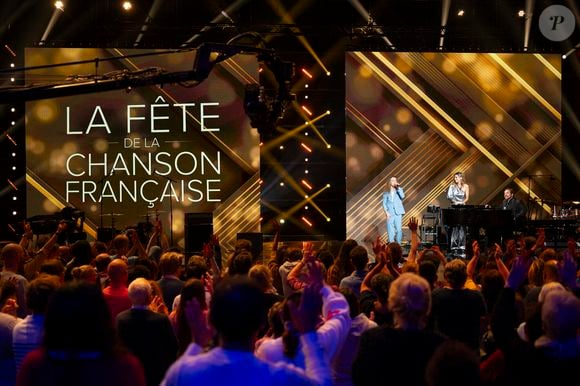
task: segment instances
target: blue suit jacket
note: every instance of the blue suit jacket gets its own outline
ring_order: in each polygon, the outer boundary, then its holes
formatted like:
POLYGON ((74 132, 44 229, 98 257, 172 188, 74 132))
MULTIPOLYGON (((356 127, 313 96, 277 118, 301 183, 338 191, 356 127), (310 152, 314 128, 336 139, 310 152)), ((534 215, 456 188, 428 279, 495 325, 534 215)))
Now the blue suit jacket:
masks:
POLYGON ((405 197, 404 190, 400 187, 395 190, 395 194, 393 195, 393 199, 391 199, 391 195, 390 191, 384 192, 383 195, 383 207, 385 211, 392 215, 401 215, 405 213, 405 209, 404 209, 402 201, 405 197))

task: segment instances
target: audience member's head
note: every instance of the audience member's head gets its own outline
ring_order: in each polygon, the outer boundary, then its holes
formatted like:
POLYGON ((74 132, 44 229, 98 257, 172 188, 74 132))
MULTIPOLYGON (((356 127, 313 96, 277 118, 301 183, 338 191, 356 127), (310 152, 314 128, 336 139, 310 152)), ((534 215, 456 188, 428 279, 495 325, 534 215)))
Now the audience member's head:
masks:
POLYGON ((349 288, 340 288, 339 292, 343 294, 345 297, 348 303, 349 307, 349 314, 352 320, 353 317, 354 318, 360 314, 360 307, 358 299, 355 293, 349 288))
POLYGON ((547 261, 550 260, 557 260, 557 255, 558 257, 556 250, 552 248, 547 248, 543 250, 538 257, 539 260, 547 261))
POLYGON ((61 261, 57 259, 51 259, 46 261, 40 266, 39 271, 39 275, 43 275, 43 274, 55 276, 59 278, 61 282, 64 282, 64 278, 65 268, 61 261))
POLYGON ((246 239, 237 239, 235 245, 234 250, 234 254, 237 254, 242 252, 246 252, 252 255, 252 251, 253 245, 251 241, 246 239))
POLYGON ((560 276, 559 271, 558 264, 557 260, 547 260, 544 265, 543 274, 543 279, 544 283, 556 282, 560 281, 560 276))
POLYGON ((427 386, 476 386, 481 385, 479 359, 474 350, 463 343, 455 340, 448 340, 439 345, 429 360, 426 367, 425 376, 427 386))
POLYGON ((545 284, 544 284, 541 289, 538 296, 538 302, 543 303, 545 299, 548 294, 554 291, 565 291, 565 287, 561 284, 558 282, 550 282, 545 284))
POLYGON ((31 281, 27 290, 26 297, 28 309, 34 314, 45 314, 50 300, 55 292, 60 287, 61 283, 58 277, 50 275, 43 275, 31 281))
POLYGON ((547 294, 543 302, 541 312, 542 323, 547 337, 559 342, 578 339, 580 320, 580 300, 573 294, 566 290, 553 290, 547 294))
POLYGON ((253 263, 253 259, 251 253, 246 252, 242 251, 233 255, 230 260, 228 266, 228 275, 232 276, 237 275, 247 275, 253 263))
POLYGON ((108 249, 107 245, 105 242, 99 241, 94 241, 91 246, 93 256, 96 256, 102 253, 107 253, 108 249))
POLYGON ((14 272, 18 270, 21 259, 24 259, 25 255, 24 249, 18 244, 14 243, 9 243, 3 247, 0 253, 0 256, 3 263, 4 270, 14 272))
POLYGON ((74 280, 81 281, 85 281, 89 283, 96 284, 98 276, 96 269, 91 265, 84 264, 78 267, 73 268, 71 273, 74 280))
POLYGON ((148 252, 148 258, 158 263, 163 252, 163 249, 159 246, 153 245, 155 246, 151 246, 148 252))
POLYGON ((112 354, 116 346, 114 330, 110 312, 101 290, 94 285, 82 282, 71 282, 58 288, 52 298, 47 309, 45 323, 45 331, 43 345, 49 354, 53 352, 58 354, 52 359, 59 360, 74 359, 81 353, 112 354))
POLYGON ((106 253, 101 253, 95 257, 94 263, 98 273, 108 272, 107 271, 108 265, 110 264, 111 260, 110 255, 106 253))
POLYGON ((151 303, 152 297, 152 288, 148 280, 144 278, 137 278, 129 284, 128 291, 128 296, 133 306, 147 306, 151 303))
POLYGON ((292 262, 301 260, 303 256, 302 250, 298 248, 289 248, 287 251, 287 260, 292 262))
POLYGON ((192 255, 189 259, 185 268, 187 278, 196 278, 201 279, 209 270, 209 268, 204 257, 200 255, 192 255))
POLYGON ((377 296, 379 303, 386 304, 388 300, 389 295, 390 287, 394 279, 392 275, 384 272, 381 272, 372 277, 370 285, 371 289, 377 296))
POLYGON ((82 265, 91 263, 93 258, 91 244, 86 240, 78 240, 71 246, 70 250, 71 256, 75 259, 76 265, 82 265))
POLYGON ((363 246, 357 245, 350 252, 350 259, 356 270, 361 271, 366 269, 369 261, 367 249, 363 246))
POLYGON ((123 234, 119 234, 115 236, 111 242, 111 246, 117 256, 126 256, 126 255, 129 250, 130 245, 130 241, 127 235, 123 234))
POLYGON ((179 253, 175 252, 166 252, 161 255, 159 263, 159 271, 162 276, 171 275, 178 276, 178 275, 183 263, 183 255, 179 253))
POLYGON ((392 282, 389 293, 388 304, 389 308, 393 313, 395 327, 403 329, 423 329, 427 323, 427 319, 431 309, 431 293, 429 283, 423 278, 416 274, 410 273, 404 273, 392 282))
POLYGON ((128 278, 127 282, 130 283, 134 280, 138 278, 144 278, 148 280, 150 280, 154 278, 150 270, 147 266, 140 264, 136 264, 128 268, 128 278))
POLYGON ((325 270, 328 271, 328 270, 334 261, 335 256, 333 254, 329 249, 322 249, 317 252, 317 259, 321 261, 324 266, 325 270))
POLYGON ((422 277, 426 279, 429 283, 432 289, 434 288, 437 280, 437 265, 431 260, 423 260, 420 264, 418 268, 418 274, 422 277))
POLYGON ((456 289, 463 288, 466 282, 467 278, 467 268, 465 262, 461 259, 453 259, 445 265, 444 275, 445 279, 451 288, 456 289))
POLYGON ((270 291, 273 287, 273 279, 272 274, 269 268, 262 264, 256 264, 250 268, 248 275, 251 279, 253 279, 264 292, 270 291))
POLYGON ((400 244, 399 244, 395 242, 390 242, 387 247, 389 251, 391 260, 393 264, 395 266, 401 262, 403 254, 400 244))
POLYGON ((528 271, 528 284, 538 287, 542 286, 544 281, 543 276, 543 272, 545 261, 541 259, 535 259, 532 263, 528 271))
POLYGON ((419 268, 418 264, 414 261, 408 260, 410 261, 405 261, 405 262, 402 267, 401 270, 402 273, 408 272, 412 273, 419 274, 419 268))
POLYGON ((267 318, 269 327, 268 335, 273 338, 277 338, 282 336, 284 332, 284 322, 282 317, 284 302, 280 301, 273 304, 269 309, 267 318))
POLYGON ((209 314, 211 323, 216 329, 223 343, 251 343, 259 331, 266 321, 268 307, 265 295, 256 283, 247 277, 241 276, 227 278, 221 281, 216 287, 213 296, 209 314))
POLYGON ((109 279, 110 279, 111 285, 123 286, 127 285, 128 275, 128 267, 126 263, 121 259, 115 259, 109 263, 107 271, 109 279))

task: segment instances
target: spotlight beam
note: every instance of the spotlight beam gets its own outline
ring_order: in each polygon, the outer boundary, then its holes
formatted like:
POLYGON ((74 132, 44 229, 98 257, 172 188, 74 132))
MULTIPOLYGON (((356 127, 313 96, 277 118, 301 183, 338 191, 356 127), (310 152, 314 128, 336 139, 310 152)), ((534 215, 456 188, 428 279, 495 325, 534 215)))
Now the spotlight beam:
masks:
POLYGON ((62 8, 55 8, 53 11, 52 15, 46 28, 40 40, 39 45, 44 45, 50 33, 54 27, 61 14, 64 12, 62 8))
POLYGON ((532 16, 535 3, 535 0, 526 0, 525 5, 525 18, 524 41, 524 51, 527 51, 528 47, 530 34, 532 23, 532 16))
POLYGON ((442 49, 444 45, 445 34, 447 29, 448 20, 451 2, 451 0, 443 0, 442 5, 441 21, 441 25, 439 43, 439 49, 442 49))
POLYGON ((155 0, 151 6, 146 18, 134 43, 134 46, 138 46, 143 38, 145 33, 154 19, 164 1, 165 0, 155 0))

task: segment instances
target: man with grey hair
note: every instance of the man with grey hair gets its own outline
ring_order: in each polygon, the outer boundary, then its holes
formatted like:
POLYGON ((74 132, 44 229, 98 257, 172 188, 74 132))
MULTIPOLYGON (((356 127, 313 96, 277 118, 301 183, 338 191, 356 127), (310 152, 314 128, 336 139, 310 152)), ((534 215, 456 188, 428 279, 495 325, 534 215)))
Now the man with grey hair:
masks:
POLYGON ((176 358, 177 348, 177 342, 169 320, 166 315, 152 311, 149 307, 153 297, 152 287, 148 280, 141 278, 137 278, 128 286, 128 295, 132 305, 130 309, 122 312, 117 316, 116 321, 119 336, 124 345, 135 355, 139 358, 145 371, 146 380, 148 385, 159 385, 166 371, 176 358))

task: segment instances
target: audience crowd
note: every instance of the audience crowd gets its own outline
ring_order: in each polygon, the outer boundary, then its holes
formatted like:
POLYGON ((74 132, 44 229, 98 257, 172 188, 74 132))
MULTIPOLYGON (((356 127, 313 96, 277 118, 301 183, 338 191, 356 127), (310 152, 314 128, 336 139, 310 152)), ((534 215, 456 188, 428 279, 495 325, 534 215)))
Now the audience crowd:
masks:
POLYGON ((466 259, 448 258, 438 246, 420 247, 416 219, 410 219, 411 246, 406 255, 399 244, 375 240, 368 249, 351 238, 335 245, 323 243, 317 250, 311 241, 298 246, 279 244, 279 227, 269 256, 253 256, 251 241, 238 239, 235 250, 223 255, 216 235, 211 237, 199 253, 187 256, 181 248, 169 244, 159 221, 146 246, 133 230, 115 236, 109 243, 81 240, 68 244, 59 237, 67 228, 62 222, 53 235, 38 237, 26 225, 20 242, 5 242, 0 248, 0 386, 55 385, 164 385, 312 385, 465 386, 564 385, 577 380, 580 361, 580 259, 577 240, 569 236, 567 247, 560 250, 546 246, 544 230, 538 229, 536 235, 505 240, 505 244, 482 245, 475 239, 469 246, 466 259))

